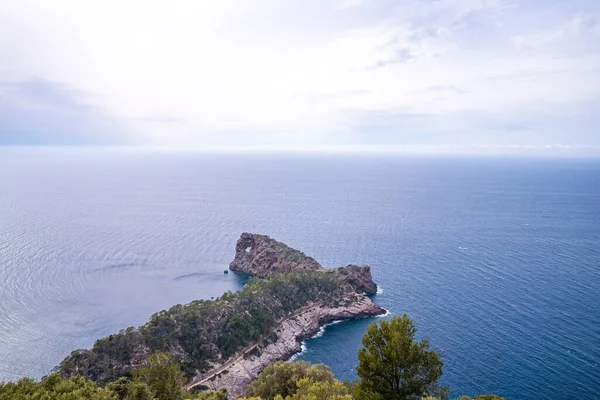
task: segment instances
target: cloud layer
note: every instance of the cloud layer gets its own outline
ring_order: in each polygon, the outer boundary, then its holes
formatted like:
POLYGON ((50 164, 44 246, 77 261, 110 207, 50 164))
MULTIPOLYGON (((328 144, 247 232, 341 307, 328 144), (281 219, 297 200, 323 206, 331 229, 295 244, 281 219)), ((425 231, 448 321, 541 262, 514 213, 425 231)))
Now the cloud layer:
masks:
POLYGON ((600 6, 593 2, 472 0, 404 1, 290 1, 226 0, 215 2, 181 0, 169 3, 154 1, 77 1, 1 0, 0 11, 0 143, 133 143, 166 146, 395 146, 459 146, 503 148, 527 147, 592 149, 600 145, 598 109, 600 105, 600 6))

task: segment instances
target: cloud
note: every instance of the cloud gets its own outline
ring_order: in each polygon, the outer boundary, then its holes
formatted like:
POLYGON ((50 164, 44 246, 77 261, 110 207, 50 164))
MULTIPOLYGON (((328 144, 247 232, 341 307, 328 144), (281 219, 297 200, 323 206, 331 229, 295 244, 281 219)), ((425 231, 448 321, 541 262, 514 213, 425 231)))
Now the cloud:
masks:
POLYGON ((86 104, 83 95, 63 84, 40 79, 32 79, 27 81, 11 82, 0 82, 0 144, 107 144, 128 143, 127 135, 118 121, 104 114, 97 107, 86 104))
MULTIPOLYGON (((91 134, 84 140, 117 141, 124 135, 109 132, 116 123, 130 142, 176 146, 323 146, 339 144, 440 145, 597 145, 600 141, 594 130, 600 120, 589 110, 600 104, 600 36, 597 20, 600 7, 588 2, 518 2, 494 0, 379 1, 292 1, 225 0, 217 2, 178 1, 172 4, 155 1, 90 1, 58 0, 51 4, 34 0, 5 0, 0 7, 0 53, 6 55, 0 65, 0 80, 21 85, 35 77, 79 91, 69 95, 60 115, 67 121, 70 115, 91 134), (71 115, 64 108, 77 110, 71 115)), ((19 98, 19 124, 12 115, 12 125, 28 129, 27 112, 36 113, 46 94, 38 92, 19 98)), ((58 134, 56 129, 46 132, 48 138, 58 134)), ((6 104, 0 118, 7 120, 6 104)))

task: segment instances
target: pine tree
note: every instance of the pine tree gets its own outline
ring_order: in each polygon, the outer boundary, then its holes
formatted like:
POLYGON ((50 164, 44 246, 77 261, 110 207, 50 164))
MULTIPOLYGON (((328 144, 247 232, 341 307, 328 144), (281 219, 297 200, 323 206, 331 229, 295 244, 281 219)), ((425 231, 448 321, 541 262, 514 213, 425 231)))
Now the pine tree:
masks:
POLYGON ((401 317, 393 317, 390 322, 382 320, 379 326, 375 323, 370 325, 362 340, 363 347, 358 352, 359 365, 356 370, 360 379, 359 387, 366 398, 378 397, 382 400, 392 400, 419 399, 428 388, 435 384, 442 373, 442 362, 438 353, 429 349, 428 340, 418 342, 414 340, 416 329, 410 319, 405 315, 401 317))

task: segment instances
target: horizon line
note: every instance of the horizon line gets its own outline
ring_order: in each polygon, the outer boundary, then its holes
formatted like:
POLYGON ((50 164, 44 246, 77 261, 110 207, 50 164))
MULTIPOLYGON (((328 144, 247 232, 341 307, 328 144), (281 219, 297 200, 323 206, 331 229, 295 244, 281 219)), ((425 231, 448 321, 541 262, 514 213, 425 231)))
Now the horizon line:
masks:
POLYGON ((267 153, 296 154, 385 155, 480 156, 521 156, 571 158, 600 158, 600 145, 569 145, 557 144, 535 145, 494 145, 480 144, 458 145, 447 144, 443 145, 291 145, 255 145, 243 146, 211 145, 161 145, 141 144, 137 145, 125 144, 0 144, 0 148, 27 149, 77 149, 114 150, 138 152, 192 153, 238 154, 242 153, 253 154, 267 153))

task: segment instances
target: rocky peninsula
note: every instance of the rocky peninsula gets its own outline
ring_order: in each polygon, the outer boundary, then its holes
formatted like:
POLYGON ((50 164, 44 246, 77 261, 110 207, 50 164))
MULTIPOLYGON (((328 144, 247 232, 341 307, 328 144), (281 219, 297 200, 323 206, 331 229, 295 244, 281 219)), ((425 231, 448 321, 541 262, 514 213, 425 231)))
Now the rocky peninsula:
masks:
POLYGON ((333 321, 359 318, 384 314, 385 310, 374 304, 366 295, 375 293, 377 289, 368 266, 350 266, 334 269, 325 269, 316 260, 265 235, 243 233, 237 243, 235 257, 230 267, 233 272, 255 276, 237 293, 228 292, 213 301, 199 300, 154 314, 148 323, 137 328, 132 327, 97 341, 91 350, 76 350, 56 368, 64 376, 80 375, 103 384, 127 375, 143 364, 150 353, 158 350, 170 353, 182 366, 189 381, 188 388, 196 387, 204 389, 227 389, 230 399, 243 395, 247 386, 269 364, 275 361, 288 359, 300 350, 302 341, 318 332, 323 325, 333 321))

